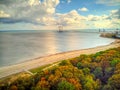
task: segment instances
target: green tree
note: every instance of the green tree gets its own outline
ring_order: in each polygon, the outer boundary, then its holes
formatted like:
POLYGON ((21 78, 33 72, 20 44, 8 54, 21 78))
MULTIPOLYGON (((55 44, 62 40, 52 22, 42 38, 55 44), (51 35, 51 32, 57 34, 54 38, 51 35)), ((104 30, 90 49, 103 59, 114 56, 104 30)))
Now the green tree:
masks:
POLYGON ((108 82, 111 86, 113 89, 114 90, 120 90, 120 74, 116 74, 114 75, 110 78, 108 82))
POLYGON ((82 63, 80 62, 77 63, 77 68, 79 69, 83 68, 82 65, 82 63))
POLYGON ((89 68, 85 68, 83 69, 82 69, 84 74, 86 75, 90 74, 90 69, 89 68))
POLYGON ((100 86, 99 83, 100 85, 99 81, 94 81, 93 77, 90 75, 88 75, 84 77, 83 85, 84 89, 85 90, 99 90, 100 87, 98 86, 100 86))
POLYGON ((101 67, 97 67, 94 71, 93 74, 94 74, 96 78, 101 78, 102 76, 102 68, 101 67))
POLYGON ((79 61, 81 61, 88 57, 89 56, 85 54, 81 54, 79 57, 79 61))
POLYGON ((111 86, 111 85, 108 84, 106 85, 101 89, 104 90, 113 90, 111 86))
POLYGON ((114 58, 110 63, 111 66, 114 67, 120 62, 120 58, 114 58))
POLYGON ((59 63, 60 66, 68 65, 72 64, 67 60, 64 60, 59 63))
POLYGON ((112 77, 109 78, 108 82, 111 86, 113 90, 120 90, 120 63, 118 63, 115 68, 115 72, 112 76, 112 77))
POLYGON ((58 86, 57 90, 75 90, 75 86, 72 84, 66 81, 60 81, 62 82, 58 83, 58 86))

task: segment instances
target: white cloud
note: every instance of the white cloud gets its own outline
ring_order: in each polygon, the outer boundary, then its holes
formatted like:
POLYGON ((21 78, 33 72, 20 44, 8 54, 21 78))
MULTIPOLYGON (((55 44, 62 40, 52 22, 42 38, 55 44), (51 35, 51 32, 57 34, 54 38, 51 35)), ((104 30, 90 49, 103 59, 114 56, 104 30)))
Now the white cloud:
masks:
POLYGON ((71 3, 71 0, 67 0, 67 3, 71 3))
POLYGON ((85 7, 77 9, 80 11, 84 11, 85 12, 89 10, 85 7))
POLYGON ((111 19, 113 20, 108 20, 98 21, 94 22, 95 29, 96 28, 120 28, 120 20, 116 19, 111 19))
POLYGON ((119 10, 111 10, 110 12, 113 14, 117 12, 119 10))
POLYGON ((41 2, 37 0, 29 0, 28 2, 30 6, 36 5, 40 4, 37 2, 41 2))
POLYGON ((6 12, 9 16, 10 14, 11 21, 13 18, 14 22, 16 19, 16 21, 20 21, 34 23, 39 23, 37 22, 36 21, 37 18, 41 18, 45 16, 46 17, 52 18, 53 14, 55 14, 55 10, 57 5, 59 4, 59 0, 45 0, 41 2, 42 1, 36 0, 25 0, 27 1, 19 0, 6 0, 4 1, 0 1, 1 2, 0 5, 0 11, 6 12))
POLYGON ((46 26, 51 25, 55 25, 56 23, 56 19, 55 21, 54 17, 49 17, 45 16, 41 18, 38 18, 35 20, 39 23, 43 22, 41 23, 44 24, 46 26))
POLYGON ((110 16, 104 15, 100 16, 94 15, 88 15, 87 18, 88 21, 100 21, 105 20, 110 16))
MULTIPOLYGON (((120 27, 120 9, 116 10, 112 10, 109 15, 102 15, 100 16, 96 15, 92 15, 92 14, 87 16, 83 16, 79 14, 76 10, 72 10, 69 12, 64 14, 58 13, 55 12, 56 8, 60 1, 58 0, 45 0, 41 1, 37 0, 24 0, 26 1, 20 0, 4 0, 0 1, 0 18, 6 18, 6 20, 0 21, 0 22, 5 23, 10 23, 12 22, 14 25, 11 27, 15 27, 14 26, 15 24, 17 29, 18 28, 17 25, 18 25, 20 29, 20 25, 26 24, 29 27, 30 24, 32 26, 29 28, 36 29, 57 29, 57 25, 60 24, 64 26, 64 28, 68 28, 66 29, 72 28, 70 29, 79 28, 108 28, 112 27, 111 28, 115 27, 116 28, 120 27), (22 24, 18 24, 16 23, 21 23, 22 21, 22 24), (32 24, 33 23, 35 24, 32 24)), ((85 7, 78 9, 81 11, 87 11, 89 10, 85 7)), ((10 28, 10 26, 11 25, 7 24, 7 26, 3 28, 6 28, 10 28)), ((106 0, 101 0, 101 2, 104 1, 106 0)), ((4 26, 0 27, 1 29, 4 26)), ((72 0, 68 1, 69 2, 72 0)), ((110 1, 111 3, 111 0, 110 1)))
POLYGON ((73 10, 69 12, 64 14, 57 14, 58 19, 56 20, 58 20, 58 24, 60 24, 64 26, 64 27, 68 27, 69 26, 71 28, 86 28, 86 22, 85 24, 86 18, 86 17, 79 15, 77 11, 75 10, 73 10))
POLYGON ((104 4, 109 6, 113 6, 120 5, 120 0, 108 0, 110 1, 106 0, 97 0, 96 3, 99 4, 104 4))
POLYGON ((3 11, 0 11, 0 18, 9 17, 11 16, 3 11))
MULTIPOLYGON (((109 15, 99 16, 98 17, 94 23, 94 25, 97 29, 97 27, 100 28, 120 28, 120 9, 116 10, 111 10, 109 15)), ((95 18, 94 15, 93 18, 95 18)))
POLYGON ((98 21, 94 22, 94 26, 97 28, 112 28, 114 26, 111 25, 111 21, 109 20, 106 20, 102 21, 98 21))
POLYGON ((71 0, 65 0, 60 2, 63 4, 66 3, 68 4, 71 3, 71 0))
POLYGON ((113 19, 112 21, 112 25, 116 28, 120 28, 120 19, 113 19))
POLYGON ((109 14, 110 15, 100 15, 102 16, 94 15, 89 15, 86 17, 88 22, 92 25, 89 25, 94 28, 120 28, 120 9, 116 10, 111 10, 109 14))

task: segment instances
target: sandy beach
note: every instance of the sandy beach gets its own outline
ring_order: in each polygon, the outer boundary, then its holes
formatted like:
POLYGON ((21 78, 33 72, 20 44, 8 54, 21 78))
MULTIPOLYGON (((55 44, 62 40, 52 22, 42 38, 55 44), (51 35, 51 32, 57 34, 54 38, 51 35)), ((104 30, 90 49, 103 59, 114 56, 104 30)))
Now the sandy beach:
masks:
POLYGON ((66 52, 60 53, 55 54, 43 57, 39 57, 25 62, 9 66, 1 67, 0 68, 0 78, 1 78, 14 74, 21 72, 24 72, 22 71, 27 70, 39 67, 45 65, 52 64, 52 63, 67 59, 76 57, 80 55, 81 54, 93 54, 97 52, 105 50, 111 48, 119 47, 120 45, 120 40, 114 40, 116 41, 108 45, 100 46, 92 48, 78 50, 66 52))

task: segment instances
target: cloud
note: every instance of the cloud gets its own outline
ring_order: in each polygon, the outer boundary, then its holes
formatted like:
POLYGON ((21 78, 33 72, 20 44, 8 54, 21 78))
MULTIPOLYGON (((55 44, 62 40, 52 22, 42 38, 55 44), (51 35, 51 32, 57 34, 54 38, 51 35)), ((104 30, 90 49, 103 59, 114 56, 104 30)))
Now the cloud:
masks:
POLYGON ((85 7, 77 9, 80 11, 81 11, 85 12, 89 10, 85 7))
POLYGON ((3 11, 0 11, 0 18, 5 18, 6 16, 6 18, 11 16, 3 11))
POLYGON ((120 9, 116 10, 111 10, 109 14, 107 15, 103 15, 97 16, 99 15, 89 15, 86 17, 88 22, 92 25, 90 26, 93 26, 93 28, 120 28, 120 9))
POLYGON ((109 18, 113 18, 120 19, 120 9, 116 10, 112 10, 111 9, 109 18))
POLYGON ((106 20, 102 21, 98 21, 94 22, 94 25, 97 29, 97 27, 102 28, 112 28, 114 26, 111 25, 111 21, 109 20, 106 20))
MULTIPOLYGON (((8 18, 4 18, 4 19, 4 21, 1 17, 0 20, 1 18, 4 24, 5 22, 6 21, 7 24, 8 22, 8 21, 10 22, 11 20, 11 24, 14 20, 15 23, 15 21, 26 22, 37 24, 37 23, 39 24, 43 24, 44 22, 37 22, 38 17, 39 18, 42 19, 43 17, 47 17, 52 18, 52 16, 55 12, 55 9, 58 4, 59 4, 59 0, 41 0, 43 1, 35 0, 24 0, 26 1, 20 0, 1 0, 0 3, 0 11, 5 12, 10 16, 9 19, 10 20, 5 20, 6 19, 8 18)), ((5 14, 4 15, 5 17, 5 14)))
POLYGON ((110 6, 116 6, 120 5, 120 0, 108 0, 110 1, 106 0, 97 0, 96 3, 99 4, 104 4, 110 6))
POLYGON ((0 29, 3 30, 35 30, 34 27, 34 25, 30 23, 20 23, 22 22, 18 23, 9 24, 5 23, 7 24, 1 23, 0 25, 0 29), (21 26, 22 26, 22 27, 21 28, 21 26))
POLYGON ((87 18, 88 21, 99 21, 106 20, 110 17, 109 16, 105 15, 97 16, 99 15, 88 15, 87 18))
MULTIPOLYGON (((98 15, 100 16, 96 15, 93 15, 83 16, 79 14, 76 10, 73 10, 69 12, 64 14, 58 14, 59 18, 60 19, 56 19, 61 23, 59 24, 63 24, 67 29, 68 27, 73 29, 76 28, 78 29, 83 28, 120 28, 120 19, 116 18, 113 18, 109 19, 110 15, 111 14, 107 15, 98 15)), ((117 11, 114 13, 118 13, 118 9, 117 11)))
POLYGON ((120 28, 120 20, 116 19, 111 19, 113 20, 108 20, 98 21, 94 22, 94 27, 97 28, 120 28))
POLYGON ((35 0, 29 0, 28 2, 30 6, 31 6, 37 5, 42 2, 35 0), (38 3, 38 2, 39 2, 40 3, 38 3))
MULTIPOLYGON (((94 21, 94 25, 97 29, 97 27, 104 28, 120 28, 120 9, 116 10, 111 10, 109 15, 99 16, 97 18, 95 22, 94 21)), ((95 18, 94 15, 93 18, 95 18)))
POLYGON ((44 16, 41 18, 36 18, 36 21, 41 23, 42 21, 42 25, 48 26, 49 25, 56 25, 56 21, 54 17, 50 17, 44 16))
POLYGON ((84 28, 86 27, 86 22, 85 24, 86 17, 82 16, 79 14, 78 13, 76 10, 73 10, 69 12, 64 14, 57 13, 57 16, 58 20, 57 18, 58 22, 57 23, 64 26, 64 27, 68 27, 68 26, 72 28, 74 27, 75 28, 79 28, 77 27, 81 28, 79 27, 84 28))
MULTIPOLYGON (((69 28, 73 29, 76 28, 107 28, 111 27, 118 28, 120 24, 120 9, 116 10, 111 10, 109 14, 110 15, 100 15, 102 16, 97 15, 93 15, 91 14, 87 16, 80 15, 77 10, 72 10, 68 12, 63 14, 64 13, 56 13, 56 8, 57 6, 60 2, 60 0, 24 0, 0 0, 0 22, 3 26, 3 24, 7 27, 5 28, 10 28, 10 24, 9 26, 10 23, 12 28, 13 27, 16 25, 18 25, 18 26, 26 24, 26 28, 30 25, 32 26, 29 28, 36 29, 56 29, 59 24, 63 25, 64 27, 68 29, 69 28), (21 23, 23 24, 20 24, 21 23)), ((81 11, 87 11, 89 10, 85 7, 78 9, 81 11)), ((70 3, 71 0, 66 0, 70 3)), ((106 1, 105 0, 101 0, 101 2, 102 4, 102 1, 106 1)), ((15 28, 21 28, 19 27, 15 26, 17 27, 15 28)), ((113 0, 110 0, 109 4, 110 2, 113 0)), ((2 27, 4 26, 0 27, 0 28, 4 28, 2 27)))
POLYGON ((71 0, 67 0, 67 3, 71 3, 71 0))
POLYGON ((67 3, 67 4, 71 3, 71 0, 62 0, 61 3, 63 4, 67 3))

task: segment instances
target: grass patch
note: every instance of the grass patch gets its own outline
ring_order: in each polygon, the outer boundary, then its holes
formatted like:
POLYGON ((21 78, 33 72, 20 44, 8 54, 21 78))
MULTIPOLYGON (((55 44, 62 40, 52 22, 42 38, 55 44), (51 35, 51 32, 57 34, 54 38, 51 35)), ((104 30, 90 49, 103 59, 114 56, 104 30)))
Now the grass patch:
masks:
POLYGON ((45 69, 47 69, 53 67, 54 67, 54 65, 58 64, 62 61, 57 61, 59 62, 55 62, 51 64, 41 66, 30 70, 29 71, 33 73, 38 73, 45 69))
POLYGON ((42 66, 29 70, 29 71, 33 73, 37 73, 41 71, 45 68, 51 66, 51 64, 46 65, 42 66))

